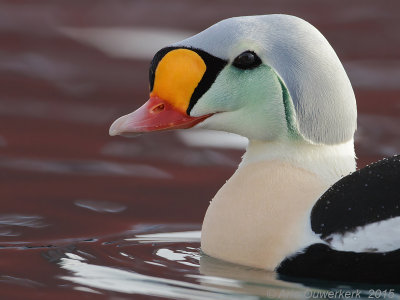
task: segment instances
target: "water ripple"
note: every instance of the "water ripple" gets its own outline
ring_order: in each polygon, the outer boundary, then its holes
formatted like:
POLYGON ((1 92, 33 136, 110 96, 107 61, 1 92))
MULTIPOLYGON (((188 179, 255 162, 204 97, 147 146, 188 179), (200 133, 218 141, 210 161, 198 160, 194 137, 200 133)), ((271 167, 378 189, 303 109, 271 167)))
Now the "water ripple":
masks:
MULTIPOLYGON (((188 148, 164 143, 162 146, 165 152, 169 155, 162 157, 163 160, 186 166, 237 166, 238 162, 224 153, 206 148, 211 146, 210 143, 203 143, 204 148, 192 149, 194 148, 188 149, 188 148)), ((143 158, 154 159, 160 159, 160 155, 159 150, 160 144, 156 144, 155 142, 149 142, 144 136, 139 142, 125 141, 111 142, 106 144, 101 150, 102 154, 114 157, 121 157, 143 159, 143 158)))
POLYGON ((26 287, 30 287, 34 288, 38 287, 42 287, 44 286, 43 284, 36 281, 31 280, 26 278, 21 278, 13 276, 2 275, 1 277, 0 275, 0 283, 5 283, 22 286, 26 287))
POLYGON ((147 60, 152 58, 155 52, 165 46, 184 39, 194 34, 187 31, 173 29, 161 28, 135 27, 113 28, 98 27, 84 28, 62 27, 58 30, 63 34, 78 41, 94 47, 111 56, 147 60))
POLYGON ((124 211, 126 208, 126 206, 117 203, 105 201, 87 200, 83 199, 81 200, 77 200, 73 203, 77 206, 101 213, 118 213, 124 211))
POLYGON ((7 237, 14 237, 22 235, 18 230, 14 229, 20 227, 25 227, 39 229, 49 226, 43 222, 43 218, 41 216, 31 215, 7 214, 0 214, 0 236, 7 237))
POLYGON ((161 233, 147 234, 137 235, 133 238, 126 238, 125 241, 135 241, 139 243, 159 243, 182 242, 200 242, 201 231, 186 231, 182 232, 171 232, 161 233))
POLYGON ((42 228, 48 226, 42 222, 42 216, 28 215, 7 214, 3 214, 1 215, 0 216, 0 226, 18 226, 23 227, 38 228, 42 228))
POLYGON ((71 272, 72 276, 62 276, 59 278, 92 288, 132 294, 137 294, 175 299, 191 299, 195 300, 212 299, 258 299, 258 297, 237 294, 233 294, 223 289, 175 280, 140 274, 132 271, 128 271, 106 266, 91 264, 80 259, 62 258, 59 263, 60 267, 71 272))
POLYGON ((125 176, 131 176, 145 178, 161 178, 166 179, 171 178, 170 174, 158 168, 143 164, 124 164, 102 161, 67 161, 47 160, 23 158, 0 157, 0 167, 17 170, 28 171, 33 171, 49 173, 80 175, 93 175, 108 176, 112 175, 125 176))

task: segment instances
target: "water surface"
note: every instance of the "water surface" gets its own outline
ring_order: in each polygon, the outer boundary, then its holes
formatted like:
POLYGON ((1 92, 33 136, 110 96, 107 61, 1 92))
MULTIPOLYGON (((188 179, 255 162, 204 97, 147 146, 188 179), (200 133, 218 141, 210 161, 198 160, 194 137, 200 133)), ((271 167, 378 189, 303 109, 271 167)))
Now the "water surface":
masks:
MULTIPOLYGON (((368 297, 369 286, 353 286, 319 282, 294 283, 277 279, 276 274, 221 262, 201 254, 199 242, 201 223, 210 199, 235 170, 245 147, 244 139, 212 133, 183 131, 153 134, 130 139, 108 137, 108 127, 115 118, 133 110, 147 99, 149 61, 158 47, 203 29, 221 19, 231 16, 278 12, 298 15, 316 25, 329 40, 342 60, 354 86, 358 103, 359 118, 356 145, 359 167, 400 151, 400 91, 398 77, 400 53, 398 2, 389 0, 384 7, 377 1, 356 0, 349 3, 321 3, 309 0, 301 3, 297 1, 243 1, 233 5, 229 2, 171 0, 165 3, 158 1, 46 1, 32 3, 28 1, 3 1, 0 5, 0 232, 0 299, 7 299, 144 299, 153 298, 176 299, 305 299, 315 291, 368 291, 359 297, 368 297)), ((314 294, 321 298, 328 298, 322 294, 314 294)))

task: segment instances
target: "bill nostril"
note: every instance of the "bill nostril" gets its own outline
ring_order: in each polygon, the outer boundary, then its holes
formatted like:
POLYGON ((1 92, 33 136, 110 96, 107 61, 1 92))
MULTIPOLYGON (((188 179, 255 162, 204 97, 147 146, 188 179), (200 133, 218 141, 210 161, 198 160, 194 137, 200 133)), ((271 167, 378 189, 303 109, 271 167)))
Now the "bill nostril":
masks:
POLYGON ((161 103, 157 105, 152 108, 151 111, 153 113, 159 113, 165 109, 165 105, 161 103))

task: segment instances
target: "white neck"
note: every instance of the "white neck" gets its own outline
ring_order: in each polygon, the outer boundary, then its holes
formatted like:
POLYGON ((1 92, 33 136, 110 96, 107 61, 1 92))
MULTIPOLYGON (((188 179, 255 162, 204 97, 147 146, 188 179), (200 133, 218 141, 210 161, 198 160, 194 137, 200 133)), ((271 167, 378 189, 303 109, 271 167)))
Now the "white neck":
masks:
POLYGON ((275 160, 287 162, 295 166, 302 168, 315 174, 324 182, 331 185, 337 181, 342 177, 347 175, 356 169, 354 146, 353 139, 345 143, 336 145, 315 145, 300 141, 289 141, 269 142, 254 140, 250 140, 245 154, 239 167, 258 162, 275 160))

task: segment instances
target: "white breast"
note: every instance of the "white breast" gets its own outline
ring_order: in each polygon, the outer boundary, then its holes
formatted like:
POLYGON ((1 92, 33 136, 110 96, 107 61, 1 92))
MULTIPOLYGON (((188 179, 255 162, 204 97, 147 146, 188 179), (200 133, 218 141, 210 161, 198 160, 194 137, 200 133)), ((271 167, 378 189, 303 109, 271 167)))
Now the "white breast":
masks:
POLYGON ((201 247, 205 253, 220 259, 239 264, 272 270, 287 256, 315 242, 321 242, 311 229, 309 219, 311 208, 315 202, 327 188, 314 174, 285 162, 275 161, 260 162, 241 166, 219 191, 209 206, 203 223, 201 247))

